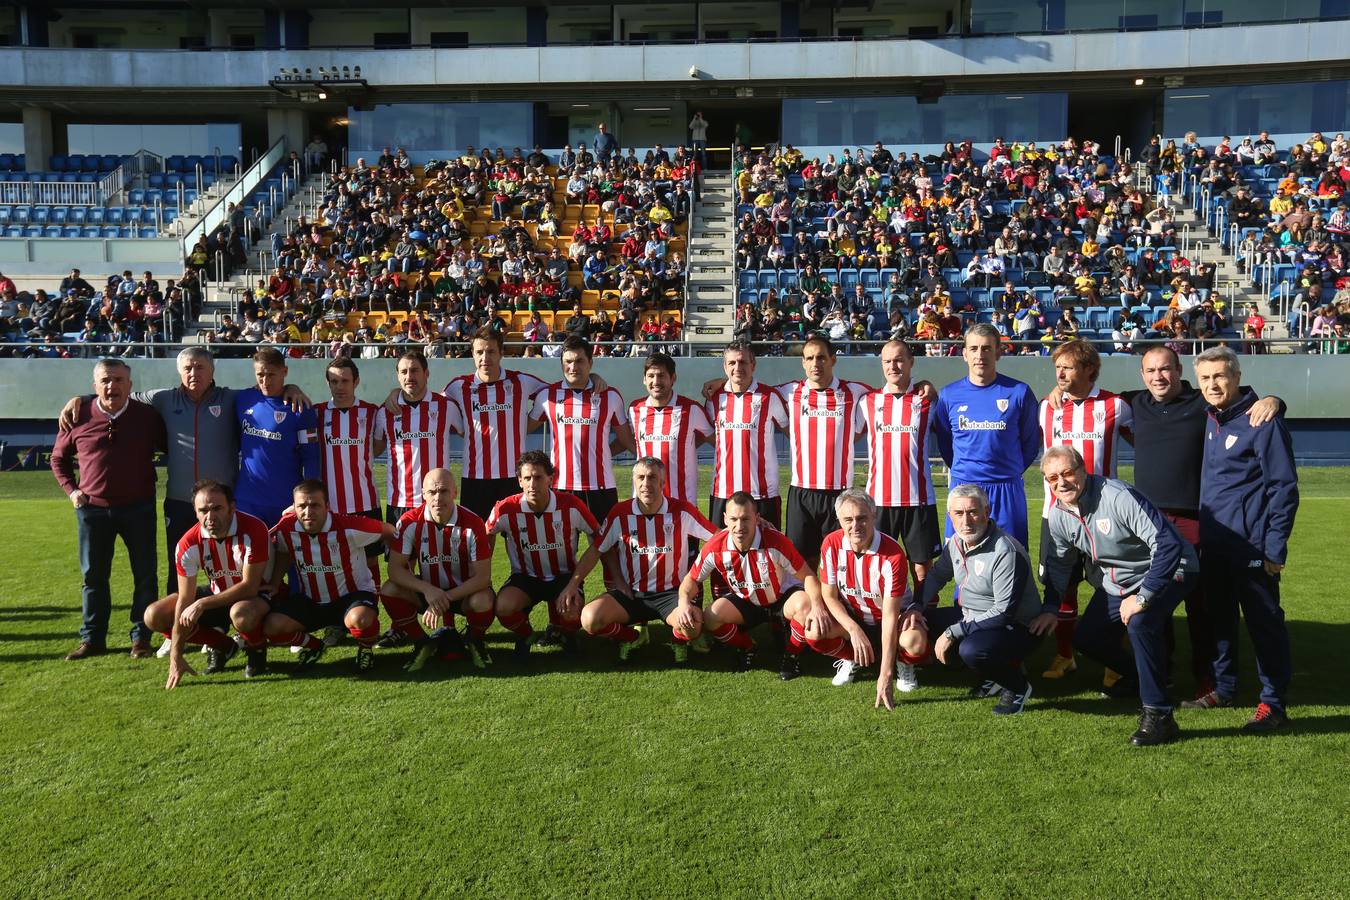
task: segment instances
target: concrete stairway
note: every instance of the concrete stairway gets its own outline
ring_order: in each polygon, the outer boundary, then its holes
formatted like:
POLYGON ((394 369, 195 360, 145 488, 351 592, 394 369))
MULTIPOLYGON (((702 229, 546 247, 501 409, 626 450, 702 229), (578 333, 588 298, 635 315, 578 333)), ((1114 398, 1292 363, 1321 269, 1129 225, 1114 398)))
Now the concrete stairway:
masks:
POLYGON ((720 355, 722 348, 730 341, 734 322, 735 278, 732 241, 734 205, 730 173, 726 171, 710 171, 705 174, 703 191, 689 244, 689 275, 685 338, 693 344, 691 350, 694 355, 720 355))
MULTIPOLYGON (((1236 255, 1224 249, 1218 236, 1212 234, 1200 213, 1186 205, 1174 206, 1174 217, 1180 242, 1187 225, 1190 229, 1188 253, 1192 261, 1200 261, 1215 267, 1215 283, 1214 294, 1228 303, 1224 311, 1240 331, 1249 305, 1253 303, 1266 319, 1269 336, 1273 338, 1288 338, 1287 323, 1272 309, 1260 290, 1252 287, 1249 276, 1239 271, 1236 255)), ((1271 347, 1271 352, 1287 352, 1286 347, 1271 347)))

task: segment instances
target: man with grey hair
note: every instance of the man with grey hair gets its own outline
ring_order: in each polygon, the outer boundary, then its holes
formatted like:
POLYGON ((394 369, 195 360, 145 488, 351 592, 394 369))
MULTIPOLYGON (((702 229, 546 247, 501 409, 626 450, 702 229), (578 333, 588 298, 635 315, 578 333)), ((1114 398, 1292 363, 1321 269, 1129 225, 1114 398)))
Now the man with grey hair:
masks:
MULTIPOLYGON (((177 354, 178 387, 135 392, 131 399, 150 405, 161 417, 168 436, 167 479, 163 510, 166 553, 172 559, 178 540, 198 522, 192 501, 192 485, 205 478, 233 487, 239 468, 239 425, 235 407, 237 390, 215 384, 215 362, 209 350, 200 346, 188 346, 177 354)), ((287 385, 285 400, 295 410, 309 407, 309 399, 298 387, 287 385)), ((62 411, 60 426, 64 431, 73 419, 74 410, 88 398, 73 398, 62 411)), ((164 593, 177 591, 176 572, 170 565, 164 593)))
POLYGON ((1042 472, 1054 498, 1047 517, 1047 548, 1043 556, 1046 609, 1056 608, 1078 564, 1082 562, 1085 578, 1095 590, 1074 637, 1074 647, 1124 676, 1103 692, 1118 698, 1139 697, 1143 706, 1138 729, 1130 739, 1136 747, 1169 743, 1179 736, 1167 690, 1168 658, 1167 625, 1176 607, 1198 579, 1198 554, 1154 505, 1125 482, 1088 473, 1081 454, 1069 445, 1047 448, 1041 462, 1042 472), (1133 663, 1121 643, 1126 634, 1133 649, 1133 663))
POLYGON ((908 562, 899 542, 879 530, 877 506, 867 491, 854 488, 843 490, 833 503, 840 529, 827 534, 822 544, 819 570, 822 599, 833 619, 823 632, 794 621, 793 631, 801 631, 806 644, 820 654, 834 657, 837 672, 831 684, 842 686, 852 682, 856 670, 880 659, 875 705, 889 710, 894 707, 890 676, 896 672, 895 688, 905 693, 918 687, 912 664, 919 658, 910 651, 924 646, 922 610, 907 587, 908 562))
POLYGON ((1287 726, 1286 694, 1292 670, 1289 636, 1280 602, 1280 582, 1299 501, 1297 474, 1290 435, 1281 416, 1262 427, 1253 426, 1247 414, 1257 398, 1253 389, 1242 385, 1238 358, 1228 347, 1214 347, 1196 357, 1194 364, 1198 387, 1209 406, 1199 502, 1200 553, 1204 564, 1204 596, 1216 639, 1214 707, 1235 703, 1237 688, 1238 614, 1243 616, 1256 653, 1258 674, 1262 687, 1259 704, 1242 731, 1255 734, 1270 733, 1287 726))
POLYGON ((104 359, 95 364, 93 376, 94 398, 80 401, 71 427, 59 434, 49 462, 55 477, 71 501, 77 518, 83 613, 79 646, 65 658, 77 660, 107 652, 107 632, 111 612, 110 573, 117 537, 126 547, 133 575, 131 614, 132 658, 151 657, 149 628, 143 623, 144 610, 156 600, 157 565, 154 506, 156 483, 154 454, 165 449, 164 423, 151 407, 131 398, 131 368, 119 359, 104 359), (74 467, 78 458, 78 478, 74 467))
MULTIPOLYGON (((958 484, 948 493, 947 510, 954 531, 920 589, 916 605, 925 612, 927 634, 937 636, 930 645, 933 653, 943 664, 954 664, 958 659, 977 673, 983 682, 971 690, 970 696, 978 698, 1000 695, 993 712, 999 716, 1020 713, 1033 692, 1021 662, 1057 621, 1058 600, 1045 609, 1038 598, 1029 557, 1023 545, 990 518, 990 500, 982 486, 971 484, 958 484), (960 592, 960 606, 936 608, 939 590, 953 580, 960 592)), ((927 642, 912 652, 923 653, 928 649, 927 642)))

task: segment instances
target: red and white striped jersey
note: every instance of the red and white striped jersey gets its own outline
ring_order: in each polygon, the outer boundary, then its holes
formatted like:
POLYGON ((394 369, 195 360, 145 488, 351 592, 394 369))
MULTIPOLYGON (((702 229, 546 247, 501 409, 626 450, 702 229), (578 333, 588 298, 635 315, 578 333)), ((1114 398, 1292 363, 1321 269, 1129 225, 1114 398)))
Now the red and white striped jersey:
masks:
MULTIPOLYGON (((1072 446, 1082 456, 1087 473, 1112 478, 1116 478, 1118 449, 1122 430, 1127 430, 1132 422, 1132 407, 1118 395, 1095 386, 1085 399, 1075 401, 1064 395, 1060 410, 1051 409, 1046 401, 1041 400, 1039 412, 1044 450, 1061 445, 1072 446)), ((1045 484, 1043 517, 1048 516, 1053 494, 1045 484)))
POLYGON ((458 407, 465 423, 462 477, 472 479, 493 479, 515 477, 517 459, 524 452, 534 394, 548 385, 545 381, 527 373, 506 370, 499 381, 489 384, 482 382, 472 373, 455 378, 446 385, 445 396, 458 407))
POLYGON ((756 500, 779 497, 778 462, 775 433, 788 427, 787 413, 782 399, 774 389, 752 381, 744 392, 737 394, 723 387, 708 401, 706 411, 715 428, 715 453, 711 496, 727 499, 737 491, 747 491, 756 500))
POLYGON ((716 529, 689 501, 667 497, 657 513, 650 515, 642 513, 636 499, 624 501, 614 507, 608 515, 597 546, 601 554, 617 546, 620 572, 625 585, 635 592, 647 594, 675 591, 686 572, 690 537, 703 541, 711 537, 716 529))
POLYGON ((612 428, 627 424, 627 410, 620 393, 613 387, 600 392, 589 388, 575 390, 558 381, 535 394, 531 418, 547 420, 550 430, 550 454, 557 471, 553 485, 560 490, 594 490, 615 487, 610 446, 612 428))
POLYGON ((814 389, 804 380, 779 386, 778 390, 787 408, 791 446, 791 484, 796 487, 819 490, 842 490, 853 485, 853 466, 854 410, 859 400, 872 389, 866 385, 834 378, 829 388, 814 389))
POLYGON ((549 502, 543 511, 537 512, 530 508, 522 493, 500 500, 495 506, 486 526, 488 533, 504 535, 513 572, 544 580, 551 580, 568 575, 575 570, 580 533, 584 532, 595 540, 600 527, 585 505, 573 494, 552 490, 549 502))
POLYGON ((380 521, 368 517, 330 512, 321 531, 313 535, 307 532, 294 513, 285 514, 272 531, 273 539, 292 556, 294 569, 298 573, 303 594, 318 605, 327 605, 357 591, 374 593, 377 589, 364 547, 382 540, 383 526, 380 521))
POLYGON ((869 462, 866 489, 878 506, 889 507, 930 506, 936 503, 930 464, 932 423, 932 403, 912 388, 904 393, 888 393, 882 390, 869 391, 856 406, 855 430, 866 435, 869 462))
POLYGON ((823 584, 834 586, 860 621, 868 625, 880 625, 884 600, 889 597, 905 598, 907 594, 908 561, 898 542, 877 530, 870 547, 861 552, 853 551, 842 529, 828 534, 821 547, 820 575, 823 584))
POLYGON ((384 438, 385 419, 379 407, 372 403, 358 400, 349 408, 339 408, 326 401, 314 405, 321 448, 322 478, 328 490, 330 507, 334 512, 352 514, 378 509, 380 502, 374 482, 373 466, 374 444, 384 438))
POLYGON ((464 423, 458 407, 439 394, 429 391, 417 405, 407 403, 400 392, 398 399, 399 411, 391 414, 386 408, 381 411, 389 447, 388 484, 388 502, 390 506, 410 508, 422 504, 422 480, 428 471, 438 468, 449 468, 451 461, 450 445, 452 432, 464 433, 464 423))
POLYGON ((203 571, 209 582, 212 594, 217 594, 242 582, 244 566, 269 562, 270 554, 270 540, 267 527, 259 518, 237 510, 226 536, 218 539, 202 533, 200 523, 193 525, 178 542, 175 551, 175 565, 178 575, 194 579, 203 571))
POLYGON ((411 510, 401 517, 395 527, 396 551, 404 556, 422 579, 443 590, 448 590, 466 582, 473 576, 473 563, 491 558, 491 551, 484 522, 471 511, 461 506, 456 506, 449 521, 443 525, 433 521, 423 504, 411 510))
POLYGON ((738 551, 728 529, 720 530, 705 544, 692 571, 697 581, 703 582, 716 573, 728 584, 731 594, 760 606, 770 606, 787 592, 802 585, 795 573, 805 567, 806 563, 796 547, 782 533, 761 524, 749 550, 738 551))
POLYGON ((697 442, 699 438, 713 434, 713 427, 704 408, 693 400, 676 394, 665 408, 653 406, 649 397, 637 400, 629 405, 628 414, 634 430, 637 458, 652 456, 666 465, 666 496, 693 502, 697 500, 698 465, 697 442))

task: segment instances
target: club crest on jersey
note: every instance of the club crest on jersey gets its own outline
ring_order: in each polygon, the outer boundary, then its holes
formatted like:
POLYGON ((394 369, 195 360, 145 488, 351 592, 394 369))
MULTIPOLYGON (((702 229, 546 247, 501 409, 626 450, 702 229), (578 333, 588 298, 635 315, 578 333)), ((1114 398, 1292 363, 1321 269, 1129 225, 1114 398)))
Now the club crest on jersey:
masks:
POLYGON ((1104 536, 1109 535, 1111 530, 1111 520, 1103 518, 1095 520, 1095 525, 1098 532, 1104 536))
POLYGON ((1237 435, 1228 435, 1225 439, 1224 446, 1226 451, 1227 450, 1231 449, 1237 441, 1238 439, 1237 435))
POLYGON ((976 560, 971 563, 971 571, 977 576, 983 576, 985 569, 985 564, 983 560, 976 560))
POLYGON ((1099 406, 1094 408, 1093 415, 1094 421, 1099 424, 1104 422, 1106 415, 1106 410, 1099 406))
POLYGON ((221 415, 222 407, 219 405, 208 406, 208 412, 214 417, 218 418, 221 415))
POLYGON ((1009 399, 1005 398, 998 398, 996 401, 996 406, 1000 412, 1005 412, 1008 410, 1010 403, 1009 399))
POLYGON ((286 419, 287 415, 287 411, 273 410, 273 416, 276 424, 281 425, 286 419))

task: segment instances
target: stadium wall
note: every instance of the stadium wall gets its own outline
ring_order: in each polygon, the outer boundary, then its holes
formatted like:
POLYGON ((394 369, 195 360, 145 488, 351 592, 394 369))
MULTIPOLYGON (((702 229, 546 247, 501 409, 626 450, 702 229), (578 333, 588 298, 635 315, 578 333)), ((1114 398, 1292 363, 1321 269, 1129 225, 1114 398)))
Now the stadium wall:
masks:
MULTIPOLYGON (((1265 394, 1276 394, 1288 404, 1288 418, 1300 465, 1350 465, 1350 390, 1350 357, 1291 356, 1243 356, 1243 380, 1265 394)), ((48 448, 55 437, 54 418, 66 398, 91 391, 92 360, 0 360, 0 469, 10 469, 30 447, 48 448)), ((595 370, 631 400, 643 396, 641 358, 600 359, 595 370)), ((1002 372, 1029 383, 1039 396, 1054 385, 1051 363, 1044 356, 1006 359, 999 365, 1002 372)), ((705 380, 723 377, 718 358, 678 359, 679 392, 696 396, 705 380)), ((359 396, 379 403, 393 386, 393 360, 359 360, 364 375, 359 396)), ((177 380, 174 360, 130 360, 136 388, 172 386, 177 380)), ((1109 356, 1103 360, 1102 387, 1124 391, 1139 386, 1137 359, 1109 356)), ((288 378, 317 399, 327 398, 323 360, 293 360, 288 378)), ((942 385, 964 376, 964 362, 955 358, 923 358, 916 365, 915 376, 942 385)), ((768 356, 759 360, 757 376, 762 383, 780 383, 802 376, 800 359, 768 356)), ((878 384, 881 378, 876 357, 841 357, 836 372, 839 377, 878 384)), ((231 359, 218 362, 217 381, 240 387, 252 384, 251 362, 231 359)), ((472 371, 470 360, 431 360, 433 388, 442 386, 454 376, 472 371)), ((511 360, 510 366, 553 380, 560 376, 557 359, 511 360)), ((1121 459, 1129 461, 1133 454, 1125 447, 1121 459)))

